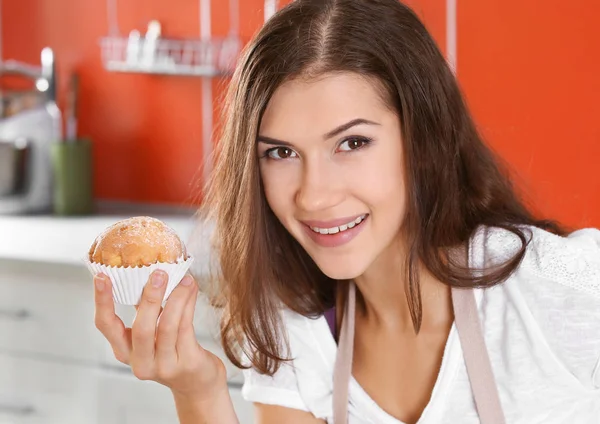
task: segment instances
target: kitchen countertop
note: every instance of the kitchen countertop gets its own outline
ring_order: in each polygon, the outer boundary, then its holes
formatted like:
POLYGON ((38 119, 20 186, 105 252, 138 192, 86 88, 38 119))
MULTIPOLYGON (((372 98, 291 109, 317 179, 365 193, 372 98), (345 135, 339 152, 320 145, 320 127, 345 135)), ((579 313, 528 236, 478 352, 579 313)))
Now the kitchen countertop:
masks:
MULTIPOLYGON (((48 215, 0 216, 0 258, 7 259, 55 263, 69 265, 83 265, 83 260, 95 238, 105 229, 119 220, 132 216, 147 215, 160 219, 176 231, 181 238, 187 243, 193 231, 197 231, 196 222, 192 210, 188 211, 138 207, 118 207, 111 206, 100 208, 98 213, 90 216, 62 217, 48 215)), ((208 238, 204 236, 200 243, 203 249, 208 249, 208 238)))

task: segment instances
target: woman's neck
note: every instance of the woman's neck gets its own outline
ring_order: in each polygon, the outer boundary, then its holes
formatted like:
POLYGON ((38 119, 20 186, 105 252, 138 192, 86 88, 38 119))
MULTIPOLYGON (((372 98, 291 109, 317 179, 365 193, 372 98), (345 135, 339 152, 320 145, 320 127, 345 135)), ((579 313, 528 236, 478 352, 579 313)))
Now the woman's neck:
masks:
MULTIPOLYGON (((404 262, 404 255, 398 255, 398 248, 390 248, 379 257, 364 274, 354 280, 358 288, 357 299, 357 314, 360 314, 362 319, 379 328, 405 332, 414 330, 409 308, 407 295, 408 279, 404 262)), ((454 319, 450 287, 437 280, 420 262, 418 266, 419 283, 422 305, 422 316, 421 331, 428 332, 447 331, 454 319)))

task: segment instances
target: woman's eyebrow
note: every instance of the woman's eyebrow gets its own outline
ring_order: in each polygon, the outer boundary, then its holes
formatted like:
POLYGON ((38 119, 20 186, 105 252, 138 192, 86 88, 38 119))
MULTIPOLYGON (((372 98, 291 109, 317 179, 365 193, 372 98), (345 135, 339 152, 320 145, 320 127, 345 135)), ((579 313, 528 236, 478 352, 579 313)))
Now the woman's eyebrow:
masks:
POLYGON ((365 119, 361 118, 357 118, 350 121, 337 127, 331 131, 325 134, 323 138, 326 140, 336 136, 337 135, 346 131, 355 126, 364 124, 371 125, 379 125, 381 124, 365 119))
MULTIPOLYGON (((324 135, 323 138, 325 140, 332 138, 339 134, 344 132, 355 126, 362 125, 381 125, 378 123, 365 119, 361 118, 357 118, 352 120, 337 127, 324 135)), ((261 142, 266 144, 282 146, 293 147, 291 143, 273 138, 259 135, 257 138, 257 143, 261 142)))
POLYGON ((257 138, 257 143, 264 143, 270 145, 293 147, 291 143, 280 140, 273 138, 259 135, 257 138))

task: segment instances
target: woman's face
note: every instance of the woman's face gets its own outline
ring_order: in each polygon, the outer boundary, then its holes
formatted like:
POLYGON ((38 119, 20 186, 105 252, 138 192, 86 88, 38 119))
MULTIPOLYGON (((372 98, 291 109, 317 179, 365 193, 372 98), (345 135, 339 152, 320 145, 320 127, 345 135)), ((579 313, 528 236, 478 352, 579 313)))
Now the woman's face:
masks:
POLYGON ((281 223, 306 251, 325 274, 333 279, 350 279, 362 275, 396 240, 405 215, 405 193, 400 122, 397 114, 384 103, 377 85, 366 78, 350 73, 328 75, 311 81, 299 80, 289 81, 278 88, 267 106, 260 126, 257 149, 262 180, 268 204, 281 223))

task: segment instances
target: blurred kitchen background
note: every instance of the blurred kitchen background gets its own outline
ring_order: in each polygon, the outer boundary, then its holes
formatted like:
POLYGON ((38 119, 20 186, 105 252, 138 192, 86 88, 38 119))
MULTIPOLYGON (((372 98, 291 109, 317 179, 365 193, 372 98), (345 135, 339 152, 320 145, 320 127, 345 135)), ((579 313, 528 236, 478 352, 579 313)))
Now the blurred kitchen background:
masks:
MULTIPOLYGON (((153 215, 170 225, 185 239, 190 240, 194 224, 192 215, 202 200, 200 187, 207 172, 221 96, 240 48, 276 9, 287 3, 268 0, 0 0, 0 424, 160 424, 177 422, 170 391, 154 383, 137 381, 126 367, 115 361, 108 344, 94 328, 91 278, 81 261, 96 235, 118 219, 134 215, 153 215)), ((517 186, 542 216, 553 217, 572 227, 600 226, 600 102, 600 31, 597 25, 600 3, 594 0, 547 1, 496 0, 412 0, 408 2, 421 15, 455 70, 484 137, 511 165, 517 186)), ((198 339, 207 348, 220 353, 215 337, 215 317, 201 298, 196 316, 198 339)), ((231 369, 229 386, 242 423, 252 423, 251 408, 240 399, 241 374, 231 369)), ((192 241, 208 251, 203 228, 192 241)), ((125 320, 131 322, 134 308, 118 308, 125 320)), ((196 270, 203 273, 208 256, 199 255, 196 270)))

